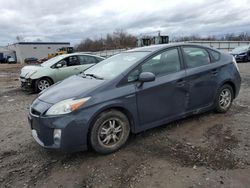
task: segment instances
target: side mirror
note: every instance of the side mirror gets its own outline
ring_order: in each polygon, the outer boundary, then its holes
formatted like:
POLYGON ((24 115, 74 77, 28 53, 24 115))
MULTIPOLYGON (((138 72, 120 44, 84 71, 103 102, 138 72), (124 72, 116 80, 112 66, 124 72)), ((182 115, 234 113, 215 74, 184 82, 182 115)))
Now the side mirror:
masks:
POLYGON ((55 67, 58 68, 64 67, 63 66, 63 64, 61 63, 57 63, 55 67))
POLYGON ((141 82, 150 82, 155 80, 155 75, 153 73, 149 72, 142 72, 139 76, 138 80, 141 82))

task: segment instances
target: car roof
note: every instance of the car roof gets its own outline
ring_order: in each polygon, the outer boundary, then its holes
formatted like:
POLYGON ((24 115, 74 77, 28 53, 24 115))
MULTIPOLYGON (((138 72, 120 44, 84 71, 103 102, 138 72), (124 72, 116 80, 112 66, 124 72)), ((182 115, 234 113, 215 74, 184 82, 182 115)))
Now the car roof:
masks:
POLYGON ((94 55, 87 52, 76 52, 74 53, 66 54, 62 54, 62 56, 67 57, 74 55, 85 55, 89 56, 96 57, 104 59, 106 59, 100 56, 94 55))
POLYGON ((153 45, 142 47, 135 48, 127 51, 128 52, 135 52, 144 51, 151 52, 158 51, 163 49, 172 47, 185 46, 192 46, 203 47, 215 50, 217 49, 211 48, 208 46, 201 45, 197 44, 191 43, 177 42, 179 43, 175 43, 163 44, 153 45))

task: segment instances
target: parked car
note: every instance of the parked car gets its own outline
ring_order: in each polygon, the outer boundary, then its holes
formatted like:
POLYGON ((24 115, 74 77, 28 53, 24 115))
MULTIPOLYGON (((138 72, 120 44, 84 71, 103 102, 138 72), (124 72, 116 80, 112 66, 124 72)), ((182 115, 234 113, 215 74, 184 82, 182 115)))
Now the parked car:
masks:
POLYGON ((15 58, 11 57, 8 57, 7 59, 7 63, 10 64, 15 64, 16 62, 15 58))
POLYGON ((66 78, 72 75, 79 74, 88 68, 99 62, 105 58, 88 54, 80 53, 73 53, 71 54, 66 54, 54 57, 45 62, 40 65, 30 65, 26 66, 21 69, 20 79, 21 83, 21 87, 26 90, 31 90, 37 92, 43 91, 53 84, 66 78))
POLYGON ((234 49, 233 49, 231 53, 235 58, 237 62, 250 62, 250 47, 249 45, 247 46, 241 46, 234 49))
POLYGON ((44 57, 44 58, 39 59, 38 62, 41 63, 42 63, 48 60, 48 57, 44 57))
POLYGON ((25 58, 24 61, 26 64, 35 64, 39 63, 37 58, 33 57, 29 57, 31 58, 25 58))
POLYGON ((166 45, 160 45, 138 48, 124 52, 109 58, 95 65, 88 69, 82 74, 68 78, 61 82, 52 86, 40 94, 36 100, 32 103, 28 117, 34 139, 42 146, 46 148, 70 151, 87 150, 87 146, 91 146, 95 151, 106 154, 116 151, 124 145, 128 138, 130 133, 136 133, 165 124, 169 122, 195 114, 201 113, 210 110, 215 110, 218 112, 224 112, 228 111, 233 101, 237 96, 240 89, 241 79, 235 59, 228 53, 224 53, 210 48, 197 45, 187 44, 170 44, 166 45))
POLYGON ((0 63, 5 63, 5 61, 4 54, 2 53, 0 53, 0 63))

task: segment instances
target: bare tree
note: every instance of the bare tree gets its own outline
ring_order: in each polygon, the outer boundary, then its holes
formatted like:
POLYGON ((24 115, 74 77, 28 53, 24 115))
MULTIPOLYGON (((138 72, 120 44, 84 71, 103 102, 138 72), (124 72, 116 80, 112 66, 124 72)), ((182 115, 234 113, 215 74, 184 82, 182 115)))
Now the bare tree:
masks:
POLYGON ((177 37, 173 37, 172 40, 174 42, 192 41, 216 41, 214 40, 223 41, 250 41, 250 34, 244 32, 239 34, 230 33, 223 35, 216 36, 214 35, 205 37, 201 37, 198 35, 193 35, 177 37))
POLYGON ((75 46, 77 52, 78 51, 97 51, 108 50, 124 48, 131 48, 136 46, 136 43, 137 39, 135 36, 131 35, 120 29, 121 30, 116 29, 112 34, 108 33, 105 38, 101 38, 93 40, 88 38, 84 40, 79 44, 75 46))
POLYGON ((17 42, 24 42, 25 41, 23 36, 19 35, 17 35, 16 38, 17 42))

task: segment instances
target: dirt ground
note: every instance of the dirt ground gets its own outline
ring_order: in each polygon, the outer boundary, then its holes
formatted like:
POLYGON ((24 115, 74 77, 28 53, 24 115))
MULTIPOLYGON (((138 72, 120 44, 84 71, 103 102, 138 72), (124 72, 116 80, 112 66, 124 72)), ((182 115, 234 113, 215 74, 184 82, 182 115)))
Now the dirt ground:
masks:
POLYGON ((250 106, 250 63, 241 63, 239 65, 243 81, 240 93, 229 112, 225 114, 218 114, 210 112, 185 119, 135 135, 131 135, 127 145, 116 153, 108 155, 101 155, 91 151, 72 153, 64 153, 47 151, 42 148, 33 140, 27 120, 28 107, 36 96, 26 94, 19 89, 18 75, 21 67, 17 65, 0 65, 0 187, 115 187, 206 187, 250 187, 250 181, 250 106))

